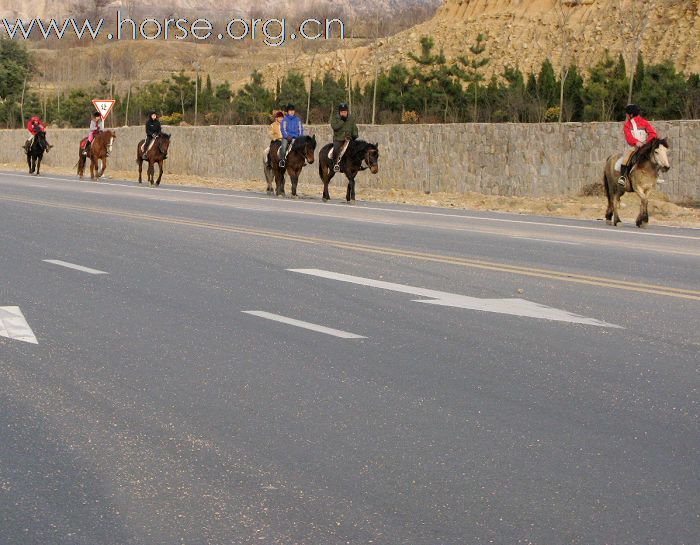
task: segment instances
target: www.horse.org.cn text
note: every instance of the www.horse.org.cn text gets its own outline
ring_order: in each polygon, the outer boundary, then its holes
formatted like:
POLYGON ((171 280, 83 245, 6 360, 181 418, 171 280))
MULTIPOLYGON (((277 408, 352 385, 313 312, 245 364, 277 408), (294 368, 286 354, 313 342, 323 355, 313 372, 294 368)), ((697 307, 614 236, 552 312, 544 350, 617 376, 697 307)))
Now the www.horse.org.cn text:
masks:
POLYGON ((109 19, 101 18, 96 20, 71 18, 42 20, 37 18, 27 20, 17 19, 11 20, 3 18, 0 25, 0 39, 4 33, 8 39, 25 40, 40 38, 46 40, 72 37, 82 40, 96 40, 100 39, 115 40, 164 40, 225 41, 258 40, 271 47, 280 47, 290 40, 312 40, 345 39, 345 23, 340 19, 322 19, 310 18, 293 25, 286 18, 233 18, 224 23, 218 24, 204 18, 189 19, 184 17, 171 17, 159 19, 151 17, 137 20, 125 16, 118 9, 111 25, 109 19))

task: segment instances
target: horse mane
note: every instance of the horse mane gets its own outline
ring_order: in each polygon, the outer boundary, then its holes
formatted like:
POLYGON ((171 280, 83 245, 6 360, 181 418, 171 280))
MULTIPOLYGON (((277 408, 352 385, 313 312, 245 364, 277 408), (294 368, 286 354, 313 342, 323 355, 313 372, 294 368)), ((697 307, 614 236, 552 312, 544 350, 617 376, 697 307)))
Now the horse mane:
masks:
POLYGON ((304 151, 307 142, 313 139, 308 135, 304 135, 295 139, 291 151, 304 151))
POLYGON ((350 160, 353 164, 360 164, 364 158, 366 151, 369 149, 375 148, 376 146, 365 141, 357 139, 351 141, 347 151, 348 156, 350 160))
POLYGON ((667 138, 656 138, 646 143, 640 148, 639 153, 637 159, 638 162, 644 161, 650 159, 651 155, 658 147, 663 146, 669 149, 669 144, 667 138))

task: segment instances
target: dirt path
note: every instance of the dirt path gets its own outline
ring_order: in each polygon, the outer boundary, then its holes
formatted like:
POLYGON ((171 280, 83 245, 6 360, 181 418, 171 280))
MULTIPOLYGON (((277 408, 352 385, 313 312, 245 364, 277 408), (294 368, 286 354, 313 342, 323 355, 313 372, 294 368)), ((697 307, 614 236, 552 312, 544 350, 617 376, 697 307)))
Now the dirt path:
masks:
MULTIPOLYGON (((358 200, 472 210, 495 211, 581 219, 599 220, 603 218, 606 206, 606 200, 600 186, 600 194, 591 196, 563 196, 547 198, 514 197, 496 196, 477 193, 443 193, 425 194, 419 191, 399 189, 375 189, 363 187, 360 180, 358 190, 358 200)), ((649 206, 650 224, 700 228, 700 209, 671 203, 662 193, 656 193, 649 206)), ((234 182, 222 179, 186 175, 164 174, 163 185, 182 185, 259 192, 265 191, 265 181, 253 180, 245 182, 234 182)), ((626 223, 633 223, 638 211, 639 201, 637 195, 627 194, 622 201, 622 220, 626 223)), ((321 185, 300 184, 299 193, 302 198, 321 198, 321 185)), ((42 166, 43 174, 75 175, 72 169, 42 166)), ((136 180, 134 172, 108 171, 108 175, 115 179, 136 180)), ((331 184, 331 194, 334 199, 344 199, 344 185, 337 182, 331 184)), ((26 171, 26 166, 16 163, 0 165, 1 170, 26 171)))

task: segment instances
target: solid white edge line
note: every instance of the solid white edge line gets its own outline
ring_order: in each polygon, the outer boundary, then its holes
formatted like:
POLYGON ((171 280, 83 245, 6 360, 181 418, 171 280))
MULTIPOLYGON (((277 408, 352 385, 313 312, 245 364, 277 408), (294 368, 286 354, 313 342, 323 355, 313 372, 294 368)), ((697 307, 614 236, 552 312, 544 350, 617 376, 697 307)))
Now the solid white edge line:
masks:
POLYGON ((105 275, 109 273, 95 269, 67 262, 60 260, 55 260, 45 259, 44 262, 84 272, 95 275, 105 275))
POLYGON ((241 311, 242 313, 255 316, 277 322, 317 332, 344 339, 365 339, 366 337, 343 331, 287 317, 263 311, 241 311))
MULTIPOLYGON (((496 218, 435 212, 420 210, 404 210, 393 208, 386 208, 370 206, 364 206, 354 209, 373 211, 455 218, 470 220, 499 222, 551 227, 607 232, 617 235, 629 235, 684 239, 697 241, 699 237, 684 235, 677 235, 662 233, 652 233, 639 230, 617 230, 610 228, 597 227, 550 222, 521 220, 502 218, 496 218)), ((269 197, 233 194, 221 192, 199 191, 199 186, 181 186, 189 189, 159 188, 159 192, 171 192, 244 199, 270 201, 269 197)), ((337 207, 348 208, 345 204, 311 202, 299 200, 297 201, 285 201, 293 206, 300 205, 310 205, 327 207, 337 207)), ((139 186, 129 185, 135 183, 128 180, 113 180, 120 183, 103 184, 106 186, 130 189, 139 189, 139 186)), ((93 182, 54 177, 42 176, 42 179, 46 179, 72 183, 95 184, 93 182)), ((681 229, 695 231, 700 231, 698 227, 661 226, 665 229, 681 229)), ((4 171, 0 174, 36 179, 35 177, 23 174, 4 171)), ((232 191, 242 191, 233 189, 232 191)))

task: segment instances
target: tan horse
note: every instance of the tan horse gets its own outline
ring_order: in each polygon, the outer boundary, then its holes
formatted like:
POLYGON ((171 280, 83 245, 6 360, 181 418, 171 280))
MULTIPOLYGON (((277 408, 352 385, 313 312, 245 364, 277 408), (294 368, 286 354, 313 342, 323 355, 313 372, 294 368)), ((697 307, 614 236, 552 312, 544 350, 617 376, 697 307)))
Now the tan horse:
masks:
POLYGON ((83 155, 83 151, 82 146, 79 150, 79 159, 77 173, 80 178, 83 178, 86 162, 89 157, 90 161, 90 176, 92 180, 98 179, 103 176, 107 166, 107 158, 111 154, 113 142, 116 137, 115 132, 109 130, 99 132, 94 138, 87 156, 83 155), (100 160, 102 162, 100 171, 100 160))
POLYGON ((619 155, 614 155, 608 158, 604 171, 604 185, 608 203, 605 217, 608 224, 616 225, 621 222, 619 215, 620 201, 625 192, 636 192, 641 201, 639 213, 636 220, 637 227, 641 227, 649 222, 648 207, 648 201, 651 190, 655 188, 660 173, 669 171, 670 166, 668 156, 669 145, 666 139, 654 139, 647 143, 639 150, 638 157, 635 167, 628 176, 629 181, 626 188, 617 183, 621 173, 615 168, 619 155))

